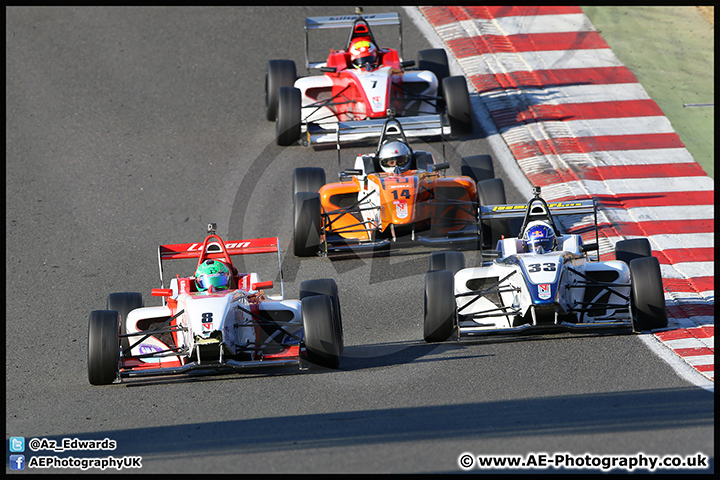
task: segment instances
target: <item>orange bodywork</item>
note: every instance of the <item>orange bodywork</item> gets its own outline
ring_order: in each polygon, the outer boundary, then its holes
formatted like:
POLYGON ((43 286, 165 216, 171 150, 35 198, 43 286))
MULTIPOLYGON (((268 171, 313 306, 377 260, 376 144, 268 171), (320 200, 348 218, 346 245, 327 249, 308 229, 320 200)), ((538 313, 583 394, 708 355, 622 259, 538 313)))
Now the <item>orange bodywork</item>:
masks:
POLYGON ((477 201, 477 188, 475 182, 469 177, 458 177, 444 178, 439 173, 414 170, 400 174, 374 173, 368 175, 363 182, 354 176, 351 180, 324 185, 319 191, 323 211, 325 232, 338 234, 342 237, 362 241, 371 240, 371 231, 384 232, 392 225, 397 226, 414 225, 418 231, 430 226, 430 220, 440 218, 449 225, 444 231, 458 230, 476 220, 473 210, 469 208, 459 208, 458 204, 463 203, 467 205, 477 201), (367 201, 358 204, 363 198, 367 201))

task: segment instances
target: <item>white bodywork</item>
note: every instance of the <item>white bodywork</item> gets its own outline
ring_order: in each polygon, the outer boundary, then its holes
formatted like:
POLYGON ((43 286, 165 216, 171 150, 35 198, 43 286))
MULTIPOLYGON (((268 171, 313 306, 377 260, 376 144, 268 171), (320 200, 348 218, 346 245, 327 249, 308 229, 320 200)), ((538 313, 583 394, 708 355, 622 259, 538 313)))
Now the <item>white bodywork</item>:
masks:
MULTIPOLYGON (((184 364, 191 355, 199 355, 201 359, 216 361, 226 355, 233 356, 245 352, 243 348, 256 343, 256 328, 253 324, 252 316, 242 310, 250 310, 249 296, 259 293, 254 291, 234 290, 228 292, 210 293, 206 292, 178 293, 177 279, 171 279, 171 287, 174 293, 170 298, 177 301, 177 312, 184 312, 177 317, 177 323, 186 328, 178 334, 179 342, 178 346, 189 354, 161 358, 163 361, 177 360, 184 364)), ((143 331, 138 325, 141 320, 154 319, 159 322, 167 320, 172 314, 172 310, 166 305, 157 307, 145 307, 132 310, 128 315, 126 321, 126 331, 131 334, 143 331)), ((281 310, 292 312, 291 323, 297 324, 297 328, 286 327, 291 333, 302 328, 300 300, 262 301, 258 306, 260 311, 281 310)), ((141 343, 131 349, 132 356, 168 350, 170 346, 165 344, 153 336, 130 337, 130 346, 143 337, 141 343)), ((161 357, 145 357, 144 362, 160 362, 161 357)))
MULTIPOLYGON (((438 88, 438 80, 431 71, 406 71, 399 75, 391 74, 391 67, 381 67, 373 71, 367 71, 363 69, 343 71, 343 75, 351 75, 364 93, 368 101, 369 112, 363 102, 356 103, 347 115, 352 116, 353 111, 359 119, 363 119, 369 114, 385 114, 389 106, 390 95, 393 81, 405 83, 423 83, 428 86, 419 93, 423 95, 436 96, 438 88)), ((328 75, 320 75, 299 78, 293 86, 301 91, 303 124, 310 123, 335 123, 339 120, 331 108, 313 106, 319 100, 330 100, 332 88, 336 81, 328 75), (328 92, 317 98, 317 90, 325 90, 328 92), (315 97, 307 95, 310 90, 314 93, 315 97)), ((408 102, 407 110, 413 110, 421 114, 436 114, 434 107, 426 102, 408 102)), ((395 112, 402 117, 403 112, 395 112)))
POLYGON ((526 329, 537 326, 562 325, 571 329, 596 326, 633 326, 629 308, 630 284, 630 273, 627 265, 620 261, 591 262, 581 250, 582 240, 579 235, 565 235, 559 238, 560 250, 541 254, 523 253, 522 242, 516 238, 502 239, 499 246, 500 257, 490 262, 484 262, 482 267, 466 268, 455 273, 454 284, 460 335, 473 335, 498 330, 526 329), (610 288, 600 288, 589 283, 587 278, 611 284, 610 288), (485 289, 492 289, 486 295, 480 294, 485 289), (591 307, 599 309, 587 311, 591 307))

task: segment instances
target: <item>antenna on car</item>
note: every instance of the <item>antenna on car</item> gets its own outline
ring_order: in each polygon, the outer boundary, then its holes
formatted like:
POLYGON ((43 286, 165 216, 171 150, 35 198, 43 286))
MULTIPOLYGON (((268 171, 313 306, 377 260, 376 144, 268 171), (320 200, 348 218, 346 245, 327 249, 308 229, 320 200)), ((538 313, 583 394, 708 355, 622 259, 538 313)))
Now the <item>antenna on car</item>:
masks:
POLYGON ((207 226, 207 233, 210 234, 215 234, 217 229, 217 224, 215 223, 209 223, 207 226))

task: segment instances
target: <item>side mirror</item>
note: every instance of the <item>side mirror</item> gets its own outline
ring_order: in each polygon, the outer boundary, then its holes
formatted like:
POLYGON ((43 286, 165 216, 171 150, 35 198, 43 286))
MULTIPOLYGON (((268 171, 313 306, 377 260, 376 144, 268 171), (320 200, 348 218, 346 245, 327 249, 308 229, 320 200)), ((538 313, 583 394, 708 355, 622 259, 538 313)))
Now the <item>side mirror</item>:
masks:
POLYGON ((261 282, 253 283, 251 285, 251 289, 254 290, 268 289, 273 288, 273 281, 263 281, 265 282, 261 282))
POLYGON ((174 290, 170 289, 155 288, 151 289, 151 296, 164 297, 168 297, 172 295, 174 290))
POLYGON ((323 66, 325 67, 321 67, 318 69, 322 72, 332 73, 336 73, 336 69, 335 67, 331 67, 323 66))
POLYGON ((400 62, 400 67, 403 68, 411 67, 415 66, 415 61, 413 60, 407 60, 409 61, 404 61, 400 62))
POLYGON ((590 244, 585 244, 580 246, 581 253, 582 252, 598 251, 598 244, 596 243, 588 243, 590 244))
POLYGON ((442 162, 444 163, 434 164, 432 166, 432 170, 435 171, 440 171, 448 169, 450 166, 449 162, 442 162))

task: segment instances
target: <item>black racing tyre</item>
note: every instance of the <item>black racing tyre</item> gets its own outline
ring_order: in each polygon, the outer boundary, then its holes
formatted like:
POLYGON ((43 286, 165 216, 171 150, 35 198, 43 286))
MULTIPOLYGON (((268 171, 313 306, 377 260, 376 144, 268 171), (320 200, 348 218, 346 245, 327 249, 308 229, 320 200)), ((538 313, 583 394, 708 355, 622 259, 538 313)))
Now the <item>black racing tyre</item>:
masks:
POLYGON ((634 259, 637 258, 649 257, 652 255, 650 243, 647 238, 637 238, 633 239, 623 240, 616 243, 615 248, 615 258, 628 264, 634 259))
POLYGON ((640 257, 630 261, 629 265, 631 280, 631 308, 635 330, 640 331, 667 327, 668 320, 660 267, 658 259, 654 257, 640 257))
MULTIPOLYGON (((107 296, 107 310, 117 311, 119 315, 120 331, 120 335, 127 335, 127 326, 126 321, 128 313, 135 309, 144 307, 142 294, 138 292, 124 292, 120 293, 113 293, 107 296)), ((126 351, 130 345, 130 339, 126 337, 120 337, 121 350, 126 351)), ((129 355, 128 351, 125 355, 129 355)))
POLYGON ((418 51, 418 61, 417 65, 419 70, 426 70, 431 72, 436 76, 438 83, 438 90, 437 95, 442 97, 443 80, 450 76, 449 64, 447 54, 445 50, 441 48, 439 49, 429 49, 418 51))
POLYGON ((450 338, 456 325, 456 304, 454 294, 454 277, 452 272, 445 270, 427 272, 425 278, 424 317, 424 340, 429 343, 446 341, 450 338))
POLYGON ((88 379, 91 385, 105 385, 113 383, 118 376, 120 353, 119 330, 119 316, 117 311, 97 310, 90 313, 88 329, 88 379))
POLYGON ((471 133, 473 125, 472 110, 466 80, 464 76, 454 76, 443 79, 443 95, 445 99, 447 108, 447 112, 451 127, 452 135, 459 135, 471 133))
POLYGON ((430 270, 447 270, 454 274, 465 268, 465 258, 463 252, 457 251, 439 251, 430 253, 430 270))
POLYGON ((266 114, 267 121, 276 121, 278 92, 281 87, 292 87, 297 78, 295 62, 291 60, 269 60, 267 66, 265 86, 266 114))
POLYGON ((476 183, 478 182, 495 178, 494 173, 494 167, 492 161, 492 157, 489 155, 475 155, 468 157, 462 158, 461 165, 461 175, 471 177, 476 183))
POLYGON ((334 279, 315 279, 301 282, 299 296, 300 300, 315 295, 326 295, 330 297, 332 301, 333 313, 333 320, 335 323, 336 332, 338 336, 336 340, 339 347, 339 353, 342 354, 344 347, 344 340, 342 322, 342 318, 337 285, 334 279))
POLYGON ((333 318, 332 299, 326 295, 312 295, 301 300, 301 306, 305 347, 304 360, 308 361, 312 366, 337 369, 339 365, 340 349, 337 340, 336 324, 333 318))
POLYGON ((315 256, 319 250, 321 242, 321 231, 322 221, 320 197, 318 193, 306 192, 300 192, 294 196, 293 211, 294 218, 293 243, 293 250, 295 255, 299 257, 315 256))
POLYGON ((293 196, 298 193, 303 192, 308 192, 317 193, 321 187, 325 185, 326 179, 324 168, 314 167, 300 167, 293 170, 293 196))
POLYGON ((291 145, 299 140, 301 136, 301 93, 299 89, 292 87, 281 87, 278 91, 276 125, 276 140, 278 145, 283 146, 287 146, 291 145))
POLYGON ((481 205, 501 205, 506 204, 506 197, 503 180, 500 178, 495 178, 491 179, 483 180, 477 182, 478 186, 479 202, 480 200, 481 205))
MULTIPOLYGON (((508 237, 514 237, 519 235, 520 224, 522 220, 514 222, 510 219, 500 220, 495 219, 491 220, 485 220, 481 222, 483 245, 493 250, 497 243, 503 236, 508 237)), ((488 179, 477 183, 479 202, 480 206, 497 205, 501 205, 506 204, 506 198, 503 179, 499 178, 488 179)))

